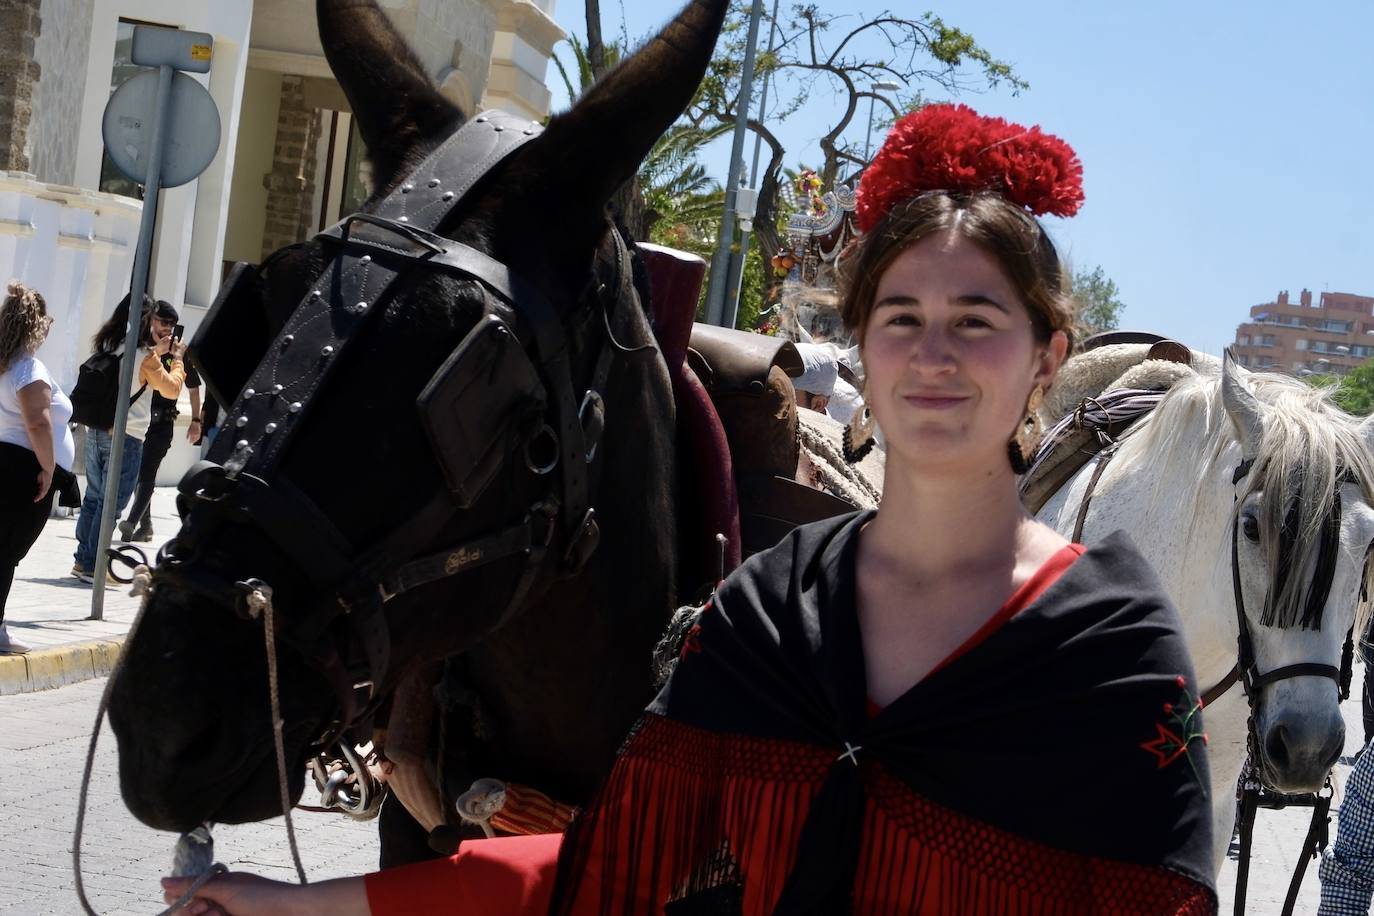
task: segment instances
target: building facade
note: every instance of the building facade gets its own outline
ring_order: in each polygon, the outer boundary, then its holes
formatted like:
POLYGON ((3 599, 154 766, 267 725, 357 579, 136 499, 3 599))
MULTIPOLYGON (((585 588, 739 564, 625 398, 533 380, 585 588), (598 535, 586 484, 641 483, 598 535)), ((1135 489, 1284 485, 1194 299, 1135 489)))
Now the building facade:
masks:
MULTIPOLYGON (((41 356, 69 391, 96 330, 128 289, 141 212, 140 187, 117 172, 104 152, 100 123, 110 92, 138 70, 130 61, 133 30, 139 23, 207 32, 215 39, 210 73, 191 76, 207 87, 220 112, 222 141, 217 157, 197 180, 161 193, 148 292, 180 306, 188 339, 204 317, 229 263, 258 260, 279 247, 308 237, 352 211, 371 193, 366 160, 344 96, 327 65, 318 39, 314 0, 0 0, 0 279, 18 278, 42 291, 56 320, 41 356)), ((538 121, 548 115, 551 98, 544 81, 554 45, 565 36, 553 19, 554 0, 378 0, 443 92, 466 112, 496 106, 538 121)), ((195 457, 180 435, 163 467, 162 482, 173 482, 195 457)))
POLYGON ((1251 368, 1305 375, 1312 374, 1344 375, 1374 355, 1374 297, 1324 291, 1314 305, 1312 292, 1303 289, 1297 303, 1291 302, 1287 291, 1280 292, 1273 302, 1253 306, 1250 310, 1250 320, 1238 326, 1233 351, 1241 365, 1251 368))

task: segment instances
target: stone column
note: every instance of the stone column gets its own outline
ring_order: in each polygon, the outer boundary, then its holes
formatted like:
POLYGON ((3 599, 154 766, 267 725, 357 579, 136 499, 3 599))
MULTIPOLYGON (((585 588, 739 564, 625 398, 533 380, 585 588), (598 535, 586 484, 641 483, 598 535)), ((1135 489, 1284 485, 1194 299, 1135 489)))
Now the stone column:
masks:
POLYGON ((272 171, 265 176, 263 182, 268 191, 263 242, 263 258, 282 247, 302 240, 310 234, 315 224, 316 215, 313 211, 318 146, 323 126, 322 112, 307 105, 304 90, 305 78, 287 74, 282 80, 281 98, 272 171))
POLYGON ((40 68, 34 58, 36 42, 41 29, 40 0, 0 0, 0 170, 30 171, 30 164, 26 149, 32 112, 32 97, 40 76, 40 68))

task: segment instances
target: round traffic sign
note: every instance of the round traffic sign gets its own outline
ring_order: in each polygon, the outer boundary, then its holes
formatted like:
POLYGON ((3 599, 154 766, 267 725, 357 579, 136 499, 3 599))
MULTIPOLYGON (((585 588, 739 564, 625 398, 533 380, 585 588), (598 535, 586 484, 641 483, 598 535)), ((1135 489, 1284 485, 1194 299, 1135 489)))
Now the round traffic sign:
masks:
MULTIPOLYGON (((211 95, 199 82, 179 71, 174 73, 164 135, 164 144, 160 184, 165 188, 181 186, 199 176, 215 157, 222 134, 219 113, 211 95)), ((141 184, 146 181, 159 76, 158 70, 148 70, 127 80, 113 93, 105 109, 102 128, 104 143, 113 163, 126 177, 141 184)))

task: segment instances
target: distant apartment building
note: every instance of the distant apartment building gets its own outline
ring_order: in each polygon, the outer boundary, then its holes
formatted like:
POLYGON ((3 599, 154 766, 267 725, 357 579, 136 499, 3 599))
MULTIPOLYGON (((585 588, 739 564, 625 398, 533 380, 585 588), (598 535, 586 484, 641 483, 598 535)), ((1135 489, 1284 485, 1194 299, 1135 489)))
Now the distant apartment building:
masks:
POLYGON ((1274 302, 1253 306, 1250 310, 1250 320, 1238 326, 1233 350, 1241 366, 1305 375, 1309 373, 1343 375, 1374 355, 1374 298, 1345 293, 1324 292, 1315 306, 1311 292, 1303 289, 1297 303, 1290 302, 1288 291, 1280 292, 1274 302))

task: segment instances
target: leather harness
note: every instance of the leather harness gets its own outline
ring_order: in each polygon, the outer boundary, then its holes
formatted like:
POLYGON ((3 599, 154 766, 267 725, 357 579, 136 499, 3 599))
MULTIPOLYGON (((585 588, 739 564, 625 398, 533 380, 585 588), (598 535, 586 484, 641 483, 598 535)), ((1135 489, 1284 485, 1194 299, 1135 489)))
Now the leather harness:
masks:
MULTIPOLYGON (((228 522, 251 527, 284 555, 318 595, 289 620, 282 633, 330 683, 338 699, 338 718, 316 743, 325 746, 376 709, 390 662, 390 638, 384 606, 398 595, 505 558, 523 558, 512 598, 487 632, 499 628, 521 609, 536 587, 582 570, 600 539, 592 499, 606 409, 602 395, 616 354, 656 350, 656 344, 631 349, 614 341, 610 311, 625 301, 638 302, 628 248, 615 231, 615 279, 589 288, 605 330, 588 380, 575 388, 568 337, 555 308, 533 285, 495 258, 435 233, 483 178, 541 132, 540 125, 494 110, 472 119, 445 142, 369 213, 353 214, 318 237, 333 258, 282 328, 241 390, 221 373, 218 386, 232 404, 212 449, 179 483, 184 529, 161 553, 157 573, 212 597, 251 590, 259 579, 228 580, 205 564, 205 547, 228 522), (484 295, 484 314, 422 392, 416 404, 445 480, 420 511, 369 547, 351 544, 317 505, 280 470, 280 462, 344 352, 363 336, 398 277, 418 268, 477 281, 484 295), (492 480, 511 466, 544 480, 543 495, 508 525, 440 552, 418 557, 458 512, 475 504, 492 480), (523 447, 524 468, 506 458, 523 447)), ((191 347, 206 351, 200 362, 208 384, 216 384, 212 327, 219 312, 229 313, 243 286, 231 282, 222 291, 191 347)))

